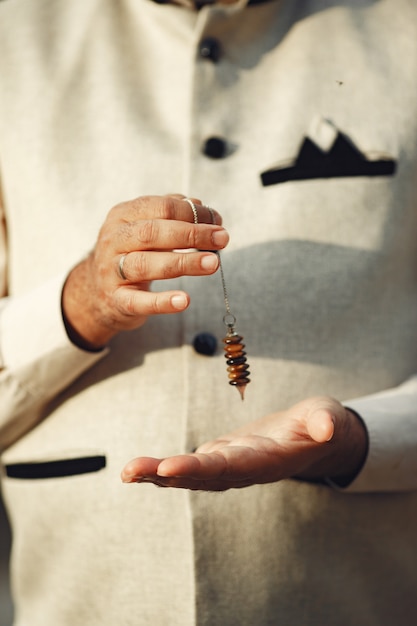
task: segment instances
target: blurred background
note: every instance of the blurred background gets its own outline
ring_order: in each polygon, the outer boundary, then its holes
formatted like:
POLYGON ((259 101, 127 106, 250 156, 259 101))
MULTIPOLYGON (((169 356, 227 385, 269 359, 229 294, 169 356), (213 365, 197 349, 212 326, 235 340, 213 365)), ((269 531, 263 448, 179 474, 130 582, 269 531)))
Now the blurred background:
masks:
POLYGON ((8 565, 10 549, 10 538, 11 540, 10 530, 0 493, 0 626, 12 626, 13 618, 13 613, 10 595, 10 591, 8 571, 8 565))

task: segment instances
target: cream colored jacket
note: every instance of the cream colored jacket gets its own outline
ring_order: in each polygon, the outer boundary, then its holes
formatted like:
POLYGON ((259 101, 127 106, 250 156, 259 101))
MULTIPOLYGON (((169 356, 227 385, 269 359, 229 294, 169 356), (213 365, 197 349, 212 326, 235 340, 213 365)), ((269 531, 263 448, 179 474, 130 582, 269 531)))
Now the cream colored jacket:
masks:
POLYGON ((0 326, 0 440, 3 451, 3 489, 14 530, 12 569, 17 626, 351 626, 408 626, 417 620, 417 209, 417 4, 412 0, 274 0, 257 5, 209 6, 199 11, 142 0, 5 0, 0 3, 0 166, 3 202, 2 291, 0 326), (227 382, 221 349, 209 358, 193 349, 194 336, 204 331, 222 338, 224 306, 219 275, 176 281, 191 294, 191 305, 185 314, 153 318, 139 331, 118 336, 102 354, 86 353, 68 342, 60 315, 60 293, 67 272, 90 250, 106 214, 114 204, 143 194, 189 193, 221 211, 232 239, 222 257, 231 303, 246 343, 253 378, 243 403, 227 382), (329 394, 360 411, 370 432, 370 452, 362 472, 346 491, 294 481, 215 494, 122 485, 118 474, 127 460, 137 455, 164 456, 188 450, 239 425, 314 394, 329 394), (200 43, 210 36, 221 45, 218 60, 199 54, 200 43), (212 159, 203 152, 209 137, 222 138, 223 158, 212 159))

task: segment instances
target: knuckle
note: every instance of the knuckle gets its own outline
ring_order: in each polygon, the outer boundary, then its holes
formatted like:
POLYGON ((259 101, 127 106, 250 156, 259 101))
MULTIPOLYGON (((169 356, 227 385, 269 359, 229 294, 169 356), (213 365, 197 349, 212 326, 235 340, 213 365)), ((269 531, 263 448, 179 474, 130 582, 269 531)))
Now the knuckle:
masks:
POLYGON ((114 226, 109 218, 107 218, 100 228, 98 235, 96 244, 96 248, 102 245, 107 246, 112 239, 114 226))
POLYGON ((187 268, 188 255, 185 253, 179 253, 177 254, 176 265, 176 275, 179 276, 186 274, 187 268))
POLYGON ((124 294, 123 307, 123 314, 126 316, 132 317, 136 315, 136 306, 135 291, 131 290, 124 294))
POLYGON ((199 247, 198 243, 199 239, 199 230, 202 228, 197 225, 191 224, 190 224, 188 229, 186 230, 184 234, 186 238, 187 247, 190 248, 197 248, 199 247))
MULTIPOLYGON (((119 227, 118 238, 119 238, 122 249, 128 249, 130 241, 132 240, 133 234, 132 224, 129 222, 123 222, 119 227)), ((113 239, 114 233, 109 234, 113 239)))
POLYGON ((166 220, 170 220, 175 219, 175 205, 176 199, 172 196, 161 196, 159 199, 159 209, 158 214, 161 219, 166 220))
POLYGON ((171 196, 165 196, 161 198, 161 206, 160 210, 161 214, 160 213, 161 218, 166 220, 175 219, 175 199, 171 196))
POLYGON ((138 225, 137 232, 137 237, 140 243, 148 246, 154 242, 157 236, 157 228, 155 220, 144 220, 138 225))
POLYGON ((120 219, 122 215, 126 212, 126 202, 120 202, 113 206, 110 210, 107 215, 107 219, 110 220, 116 219, 120 219))
POLYGON ((126 317, 135 317, 152 315, 156 315, 164 312, 162 300, 157 293, 139 291, 136 289, 131 289, 123 294, 123 315, 126 317))
POLYGON ((150 296, 149 301, 149 312, 152 314, 160 314, 164 312, 161 300, 157 293, 154 293, 150 292, 149 295, 150 296))
POLYGON ((142 214, 146 212, 148 206, 151 204, 152 198, 151 196, 139 196, 130 201, 129 204, 133 210, 135 215, 136 219, 140 219, 142 214))
POLYGON ((188 259, 185 257, 189 256, 185 253, 177 252, 171 258, 170 262, 165 264, 163 268, 162 275, 164 279, 168 279, 173 278, 187 274, 187 263, 188 259))
POLYGON ((149 268, 148 256, 144 253, 140 252, 136 252, 135 254, 131 255, 134 259, 133 266, 133 270, 135 277, 135 281, 141 281, 142 279, 147 277, 149 268))
POLYGON ((100 229, 98 240, 101 245, 107 248, 114 247, 118 247, 122 250, 127 248, 126 247, 132 239, 134 231, 134 224, 129 218, 128 203, 120 203, 112 208, 108 214, 106 219, 100 229))

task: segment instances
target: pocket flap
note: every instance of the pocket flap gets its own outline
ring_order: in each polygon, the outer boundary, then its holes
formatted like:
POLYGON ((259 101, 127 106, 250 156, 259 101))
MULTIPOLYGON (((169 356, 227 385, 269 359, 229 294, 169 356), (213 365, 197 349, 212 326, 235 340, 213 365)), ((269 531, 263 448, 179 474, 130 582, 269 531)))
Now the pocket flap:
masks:
POLYGON ((5 473, 7 477, 18 479, 41 479, 71 476, 100 471, 106 466, 106 457, 103 455, 95 455, 93 456, 83 456, 75 458, 58 459, 54 460, 10 463, 5 465, 5 473))
POLYGON ((296 180, 302 180, 322 178, 370 176, 393 176, 396 170, 396 161, 392 157, 384 155, 373 156, 364 154, 345 134, 339 131, 330 121, 321 119, 314 127, 314 132, 304 138, 297 157, 291 162, 277 165, 262 172, 261 177, 262 185, 266 186, 296 180))

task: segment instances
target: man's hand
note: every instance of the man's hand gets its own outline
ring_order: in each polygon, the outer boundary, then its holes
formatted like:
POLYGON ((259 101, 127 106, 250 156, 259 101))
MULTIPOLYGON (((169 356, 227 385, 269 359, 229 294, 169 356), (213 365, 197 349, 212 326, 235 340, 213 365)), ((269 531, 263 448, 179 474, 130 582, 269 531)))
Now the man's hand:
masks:
POLYGON ((317 397, 303 401, 284 411, 271 414, 233 432, 200 446, 195 453, 175 456, 163 459, 140 457, 129 462, 122 471, 122 481, 127 482, 151 482, 161 486, 213 491, 218 491, 249 486, 254 484, 274 482, 292 477, 308 480, 315 480, 328 477, 344 486, 353 479, 363 464, 367 453, 367 433, 360 419, 337 401, 327 397, 317 397))
POLYGON ((116 206, 110 211, 100 232, 94 249, 89 256, 72 270, 66 282, 63 292, 63 312, 69 334, 79 339, 78 343, 91 348, 104 346, 117 332, 134 329, 142 325, 150 315, 180 312, 189 306, 189 295, 182 291, 150 292, 150 286, 153 281, 184 276, 201 276, 214 273, 218 269, 219 257, 213 252, 224 248, 228 241, 228 234, 221 225, 221 218, 218 213, 203 206, 199 200, 193 200, 198 210, 198 224, 194 224, 194 215, 189 203, 181 195, 141 197, 116 206), (120 272, 120 261, 123 256, 123 278, 120 272))

